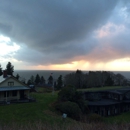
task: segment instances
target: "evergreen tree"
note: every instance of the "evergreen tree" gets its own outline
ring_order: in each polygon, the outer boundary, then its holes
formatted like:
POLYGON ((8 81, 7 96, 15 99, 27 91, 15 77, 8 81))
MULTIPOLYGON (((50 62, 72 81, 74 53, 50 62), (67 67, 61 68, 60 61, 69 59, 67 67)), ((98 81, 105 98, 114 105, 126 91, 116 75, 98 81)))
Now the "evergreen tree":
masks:
POLYGON ((61 90, 62 84, 63 86, 62 76, 61 74, 58 78, 56 87, 58 91, 60 88, 61 90))
POLYGON ((45 84, 45 80, 43 76, 41 76, 41 80, 40 78, 41 84, 45 84))
POLYGON ((31 81, 30 78, 27 82, 27 85, 31 85, 31 81))
POLYGON ((0 63, 0 77, 3 73, 2 68, 0 63))
POLYGON ((82 88, 82 71, 81 70, 77 70, 75 74, 75 79, 76 85, 75 83, 76 88, 82 88))
POLYGON ((10 63, 12 62, 8 62, 7 66, 6 64, 7 75, 13 75, 14 70, 14 66, 10 63))
POLYGON ((113 86, 114 82, 110 75, 109 75, 106 81, 105 82, 106 86, 113 86))
POLYGON ((35 83, 38 84, 40 83, 40 77, 37 73, 35 80, 35 83))
POLYGON ((53 78, 51 74, 48 79, 48 84, 53 85, 53 78))
POLYGON ((16 78, 19 80, 20 77, 18 73, 16 76, 16 78))
POLYGON ((32 85, 33 83, 34 85, 34 76, 32 75, 30 79, 32 85))
POLYGON ((55 80, 54 85, 54 90, 56 88, 57 90, 57 84, 55 80))

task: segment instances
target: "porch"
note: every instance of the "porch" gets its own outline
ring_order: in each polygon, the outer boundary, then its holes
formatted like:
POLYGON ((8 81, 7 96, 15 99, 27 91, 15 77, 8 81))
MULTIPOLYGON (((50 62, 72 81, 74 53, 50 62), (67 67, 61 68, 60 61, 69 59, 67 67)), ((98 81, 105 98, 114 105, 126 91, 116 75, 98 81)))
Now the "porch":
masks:
POLYGON ((5 104, 16 103, 17 102, 18 103, 23 102, 27 102, 31 101, 31 100, 30 96, 29 98, 30 88, 24 87, 2 87, 4 88, 0 88, 0 104, 5 104))

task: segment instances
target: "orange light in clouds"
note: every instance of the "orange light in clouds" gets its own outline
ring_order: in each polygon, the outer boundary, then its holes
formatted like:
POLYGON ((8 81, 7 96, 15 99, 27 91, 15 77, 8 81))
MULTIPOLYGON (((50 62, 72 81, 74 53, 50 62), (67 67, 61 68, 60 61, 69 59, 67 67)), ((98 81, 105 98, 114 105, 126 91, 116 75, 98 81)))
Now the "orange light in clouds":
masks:
POLYGON ((75 62, 65 64, 61 64, 49 65, 44 66, 40 65, 36 66, 30 66, 29 70, 30 69, 41 70, 75 70, 79 69, 84 70, 89 70, 89 62, 83 61, 73 61, 75 62))
POLYGON ((115 60, 112 62, 110 62, 106 64, 106 69, 109 70, 122 71, 129 71, 130 69, 130 58, 124 58, 122 59, 115 60))
POLYGON ((74 61, 74 62, 66 64, 56 65, 53 66, 53 69, 60 70, 75 70, 79 69, 84 70, 88 70, 89 64, 88 62, 82 61, 74 61))
MULTIPOLYGON (((42 66, 44 65, 32 66, 22 66, 21 70, 22 69, 26 68, 26 70, 77 70, 77 69, 89 71, 87 70, 97 71, 95 70, 103 71, 101 70, 112 71, 129 71, 130 69, 130 59, 128 58, 123 58, 125 59, 120 59, 105 63, 104 62, 100 62, 96 63, 97 62, 91 62, 91 63, 81 60, 83 61, 75 61, 71 63, 66 64, 62 64, 48 65, 42 66)), ((21 62, 20 66, 22 64, 21 62)))

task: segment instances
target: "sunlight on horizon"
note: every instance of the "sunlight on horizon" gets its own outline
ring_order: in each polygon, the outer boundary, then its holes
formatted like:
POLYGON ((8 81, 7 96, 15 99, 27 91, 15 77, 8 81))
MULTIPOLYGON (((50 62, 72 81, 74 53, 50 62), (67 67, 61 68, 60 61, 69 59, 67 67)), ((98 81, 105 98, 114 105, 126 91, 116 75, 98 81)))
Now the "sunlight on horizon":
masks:
POLYGON ((75 70, 80 69, 78 70, 83 70, 90 71, 88 70, 95 71, 129 71, 130 63, 129 58, 123 58, 125 59, 121 59, 115 60, 111 62, 103 63, 104 62, 98 63, 91 63, 83 61, 78 61, 80 62, 76 61, 71 63, 65 64, 60 64, 50 65, 46 65, 42 66, 44 65, 32 66, 26 67, 27 70, 75 70))

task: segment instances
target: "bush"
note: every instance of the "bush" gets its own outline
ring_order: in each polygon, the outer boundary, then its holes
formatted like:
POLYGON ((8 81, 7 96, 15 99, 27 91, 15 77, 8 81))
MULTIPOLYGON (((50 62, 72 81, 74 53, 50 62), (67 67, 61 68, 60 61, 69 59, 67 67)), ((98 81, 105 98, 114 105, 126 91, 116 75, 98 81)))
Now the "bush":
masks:
POLYGON ((77 104, 73 102, 67 101, 68 102, 63 102, 56 105, 56 109, 62 113, 66 113, 68 117, 78 120, 80 120, 81 110, 78 105, 79 104, 77 104))
POLYGON ((58 100, 61 101, 74 101, 75 99, 76 89, 72 86, 66 86, 68 87, 64 87, 58 94, 58 100))
POLYGON ((99 115, 95 113, 91 113, 93 114, 89 114, 87 118, 87 121, 90 122, 102 122, 103 121, 103 117, 102 117, 99 115))

